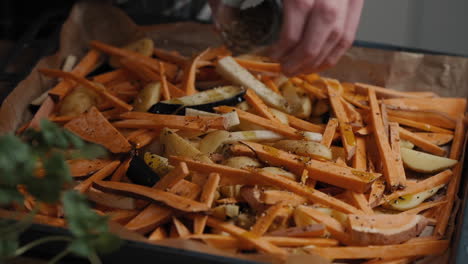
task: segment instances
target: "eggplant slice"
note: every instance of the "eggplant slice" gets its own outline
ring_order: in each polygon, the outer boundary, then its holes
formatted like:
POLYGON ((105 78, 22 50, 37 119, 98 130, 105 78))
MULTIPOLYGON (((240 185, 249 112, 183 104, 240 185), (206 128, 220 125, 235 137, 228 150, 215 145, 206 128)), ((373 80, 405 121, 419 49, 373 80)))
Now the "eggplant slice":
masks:
POLYGON ((181 97, 159 102, 151 107, 148 112, 156 114, 173 114, 184 115, 187 107, 208 112, 214 112, 213 108, 221 105, 234 106, 243 101, 244 99, 245 89, 238 86, 224 86, 222 87, 216 88, 200 92, 193 95, 181 97))
POLYGON ((140 185, 151 187, 155 184, 160 180, 160 176, 153 171, 145 162, 142 158, 137 155, 134 155, 127 171, 127 177, 134 183, 140 185))

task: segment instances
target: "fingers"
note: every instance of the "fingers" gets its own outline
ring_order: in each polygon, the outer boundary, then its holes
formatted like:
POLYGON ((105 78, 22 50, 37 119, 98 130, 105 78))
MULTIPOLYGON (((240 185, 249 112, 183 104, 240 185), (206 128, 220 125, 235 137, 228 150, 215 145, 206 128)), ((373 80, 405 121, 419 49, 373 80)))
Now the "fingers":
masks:
POLYGON ((346 20, 346 12, 347 6, 343 4, 343 0, 317 0, 309 14, 308 20, 299 45, 294 48, 291 52, 283 56, 280 60, 283 66, 283 70, 286 75, 292 76, 304 72, 308 68, 313 68, 318 67, 320 63, 317 61, 324 52, 324 50, 331 49, 340 41, 341 32, 346 20))
POLYGON ((286 1, 283 1, 284 5, 284 12, 283 23, 279 39, 277 43, 271 48, 270 52, 272 59, 279 60, 292 49, 296 46, 301 39, 303 32, 304 27, 307 21, 309 10, 311 10, 315 3, 315 0, 290 0, 286 1))

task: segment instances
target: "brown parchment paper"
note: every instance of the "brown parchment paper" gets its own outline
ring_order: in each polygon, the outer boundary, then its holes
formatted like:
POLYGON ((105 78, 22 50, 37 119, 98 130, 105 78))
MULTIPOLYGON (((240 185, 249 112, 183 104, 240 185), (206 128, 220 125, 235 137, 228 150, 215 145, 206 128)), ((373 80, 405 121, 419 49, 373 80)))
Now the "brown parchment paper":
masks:
MULTIPOLYGON (((32 118, 27 106, 35 98, 52 87, 53 81, 41 77, 36 69, 45 67, 59 68, 65 57, 69 55, 74 55, 80 58, 86 53, 89 40, 97 40, 116 45, 121 45, 143 36, 152 37, 157 47, 178 51, 185 55, 190 55, 211 46, 217 46, 221 44, 221 40, 211 26, 188 22, 171 24, 139 27, 135 24, 120 10, 102 3, 88 2, 82 2, 75 5, 62 28, 60 40, 60 50, 52 56, 41 59, 26 79, 21 82, 5 100, 0 108, 0 135, 13 131, 32 118)), ((468 59, 455 57, 426 55, 354 47, 348 51, 336 67, 328 70, 322 74, 345 81, 363 82, 400 90, 423 91, 432 91, 443 96, 468 97, 468 59)), ((264 262, 278 262, 273 257, 262 254, 248 255, 228 253, 195 241, 181 240, 174 239, 154 243, 161 245, 193 250, 216 255, 227 256, 264 262)), ((316 256, 298 254, 290 256, 286 263, 312 264, 329 262, 316 256)), ((124 230, 118 226, 113 226, 113 230, 120 235, 131 240, 142 241, 143 237, 124 230)), ((432 263, 441 263, 437 261, 432 263)))

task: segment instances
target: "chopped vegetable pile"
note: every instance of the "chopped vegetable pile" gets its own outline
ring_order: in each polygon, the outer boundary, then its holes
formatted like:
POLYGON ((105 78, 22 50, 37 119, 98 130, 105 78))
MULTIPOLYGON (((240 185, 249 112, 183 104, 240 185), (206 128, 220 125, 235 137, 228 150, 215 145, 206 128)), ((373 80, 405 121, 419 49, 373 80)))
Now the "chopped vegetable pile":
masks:
MULTIPOLYGON (((146 236, 149 242, 169 238, 193 239, 232 252, 263 252, 285 260, 289 254, 312 253, 330 259, 358 259, 368 263, 411 262, 425 256, 443 254, 449 247, 448 227, 453 213, 462 171, 461 159, 466 129, 464 122, 466 98, 442 98, 430 92, 402 92, 360 83, 348 83, 311 74, 287 78, 281 74, 281 66, 267 58, 251 55, 235 57, 224 47, 210 48, 192 57, 186 57, 176 52, 155 48, 151 40, 143 39, 121 48, 92 40, 88 54, 69 72, 55 69, 39 69, 44 76, 58 79, 58 84, 48 91, 48 96, 32 120, 17 131, 36 126, 43 117, 63 126, 86 141, 102 145, 110 152, 109 159, 93 160, 76 159, 67 161, 75 181, 73 188, 87 196, 95 210, 128 229, 146 236), (104 55, 114 70, 97 74, 93 73, 104 55)), ((41 214, 53 219, 58 217, 55 210, 40 210, 41 214)))

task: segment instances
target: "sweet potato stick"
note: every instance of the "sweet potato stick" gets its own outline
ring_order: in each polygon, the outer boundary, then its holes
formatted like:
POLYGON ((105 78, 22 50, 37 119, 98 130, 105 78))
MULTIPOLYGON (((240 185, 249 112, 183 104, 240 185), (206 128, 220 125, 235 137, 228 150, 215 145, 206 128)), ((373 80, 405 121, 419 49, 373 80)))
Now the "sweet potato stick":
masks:
POLYGON ((393 190, 401 186, 405 186, 405 183, 396 170, 394 170, 395 166, 395 160, 393 157, 393 153, 391 149, 387 135, 385 132, 384 124, 383 124, 376 96, 375 90, 371 88, 372 89, 368 89, 369 102, 371 109, 371 118, 373 129, 373 134, 375 138, 379 153, 380 158, 383 164, 383 173, 385 177, 388 187, 393 190))
POLYGON ((257 219, 256 223, 252 226, 251 231, 252 234, 256 236, 261 236, 266 233, 271 225, 275 219, 281 212, 285 206, 285 203, 281 202, 279 203, 274 205, 269 208, 257 219))
POLYGON ((196 87, 195 89, 196 69, 197 71, 198 61, 211 49, 207 49, 193 58, 184 68, 183 79, 182 84, 182 88, 187 95, 191 95, 197 92, 196 87))
POLYGON ((130 230, 142 234, 148 233, 156 227, 168 221, 175 210, 171 208, 163 206, 158 204, 152 203, 126 224, 125 227, 130 230))
POLYGON ((392 245, 376 246, 354 247, 349 246, 347 247, 317 247, 306 249, 310 252, 321 256, 325 258, 334 259, 360 259, 383 258, 390 258, 411 257, 415 256, 438 255, 443 254, 448 248, 449 244, 449 240, 436 240, 434 241, 427 241, 392 245))
POLYGON ((435 126, 448 129, 455 129, 456 123, 456 119, 451 117, 444 113, 433 111, 427 111, 405 110, 400 110, 388 109, 389 115, 399 117, 435 126))
POLYGON ((387 138, 389 138, 389 125, 387 108, 385 104, 380 104, 381 115, 381 119, 383 124, 384 130, 385 133, 387 138))
POLYGON ((112 71, 91 77, 91 79, 95 82, 97 82, 105 85, 112 82, 113 83, 116 81, 121 80, 125 80, 129 78, 129 73, 127 70, 123 69, 119 69, 112 71))
POLYGON ((328 183, 343 188, 353 190, 359 192, 365 192, 370 186, 371 182, 380 176, 380 174, 373 173, 337 166, 332 164, 295 155, 269 146, 251 142, 242 142, 246 147, 248 149, 255 152, 258 158, 274 166, 284 167, 295 173, 300 174, 304 168, 309 171, 309 177, 319 181, 328 183))
POLYGON ((242 179, 243 181, 250 182, 250 185, 261 183, 271 184, 292 192, 304 197, 309 201, 327 205, 340 211, 345 212, 355 212, 359 210, 341 201, 316 190, 304 186, 296 182, 281 176, 265 172, 255 171, 248 171, 240 169, 236 169, 221 165, 205 163, 192 160, 188 158, 178 157, 170 157, 170 162, 185 161, 190 169, 201 172, 217 172, 224 178, 231 178, 242 179))
POLYGON ((251 60, 236 58, 235 59, 236 62, 243 67, 248 70, 262 72, 267 72, 280 73, 281 71, 281 66, 279 63, 265 62, 251 60))
POLYGON ((167 233, 163 227, 158 227, 149 235, 148 240, 152 241, 156 241, 164 239, 166 239, 168 235, 167 234, 167 233))
POLYGON ((181 238, 186 237, 191 235, 191 233, 187 227, 178 219, 174 216, 172 217, 172 221, 176 231, 181 238))
POLYGON ((437 133, 417 132, 413 134, 415 134, 416 135, 431 143, 439 146, 444 145, 452 141, 454 136, 450 134, 437 133))
POLYGON ((387 89, 383 87, 380 87, 372 85, 360 83, 355 83, 355 91, 359 94, 361 94, 366 95, 370 89, 371 89, 375 90, 377 98, 421 98, 421 96, 409 94, 408 93, 390 89, 387 89))
POLYGON ((273 205, 283 201, 287 204, 293 206, 297 206, 306 203, 307 201, 308 200, 303 197, 298 195, 291 192, 276 190, 265 190, 261 192, 260 196, 260 200, 264 203, 268 205, 273 205))
POLYGON ((265 75, 263 75, 261 79, 262 82, 269 88, 276 93, 281 95, 281 94, 277 86, 269 76, 265 75))
MULTIPOLYGON (((451 215, 452 215, 452 211, 459 187, 462 175, 462 170, 463 166, 461 161, 454 167, 454 177, 450 181, 448 187, 446 196, 447 201, 447 205, 442 208, 437 220, 437 223, 433 235, 440 237, 444 235, 451 215)), ((460 118, 457 123, 455 131, 454 139, 451 147, 451 151, 448 158, 459 160, 461 159, 466 135, 466 127, 462 119, 460 118)))
POLYGON ((259 115, 272 121, 280 123, 280 122, 270 111, 268 107, 254 91, 250 89, 247 89, 245 96, 246 101, 250 104, 259 115))
MULTIPOLYGON (((91 41, 90 46, 105 53, 116 56, 121 57, 125 59, 136 61, 144 65, 152 70, 156 72, 160 71, 158 64, 159 60, 145 56, 136 52, 116 47, 97 41, 91 41)), ((165 63, 167 75, 171 80, 175 77, 177 70, 177 66, 169 63, 165 63)))
POLYGON ((383 179, 379 178, 371 185, 371 191, 369 195, 369 199, 368 199, 370 207, 372 207, 372 208, 377 206, 380 205, 381 201, 384 196, 385 187, 385 183, 383 179))
POLYGON ((54 110, 56 106, 56 105, 52 98, 50 96, 46 98, 46 99, 42 104, 39 109, 31 120, 26 127, 26 129, 29 128, 39 128, 40 122, 43 119, 47 119, 51 115, 54 110))
POLYGON ((115 172, 113 174, 111 178, 111 181, 121 181, 124 175, 125 176, 128 169, 131 161, 132 159, 133 158, 129 157, 123 162, 122 162, 115 172))
POLYGON ((162 94, 163 100, 167 100, 171 99, 171 96, 169 91, 168 84, 165 71, 166 71, 165 68, 164 64, 161 62, 159 62, 160 74, 161 84, 162 90, 162 94))
POLYGON ((85 193, 93 183, 93 182, 102 180, 108 176, 112 174, 117 167, 119 166, 120 162, 121 161, 113 161, 94 174, 84 181, 75 186, 74 189, 80 192, 81 193, 85 193))
POLYGON ((422 192, 430 189, 442 184, 446 184, 450 179, 453 174, 452 170, 448 169, 447 170, 413 184, 408 185, 405 189, 400 191, 396 191, 384 197, 381 203, 390 201, 396 199, 401 196, 422 192))
POLYGON ((115 107, 123 110, 130 111, 134 108, 130 105, 129 105, 120 99, 116 97, 107 91, 104 87, 92 82, 88 80, 83 77, 70 73, 52 69, 38 69, 43 74, 51 77, 60 78, 64 78, 78 83, 94 91, 107 100, 115 107))
POLYGON ((344 109, 348 117, 350 123, 360 126, 363 126, 363 120, 361 114, 357 111, 353 105, 348 102, 342 97, 340 99, 344 109))
POLYGON ((436 133, 453 134, 453 131, 435 126, 428 124, 411 120, 400 117, 389 115, 389 121, 394 122, 396 122, 402 125, 419 129, 423 131, 433 132, 436 133))
POLYGON ((306 82, 308 81, 302 81, 301 83, 301 79, 297 78, 291 78, 291 80, 294 84, 299 86, 305 90, 308 93, 314 97, 320 99, 325 99, 327 98, 327 94, 318 87, 312 83, 306 82))
MULTIPOLYGON (((59 218, 42 215, 38 214, 34 214, 33 216, 32 214, 32 221, 39 224, 48 225, 58 227, 65 227, 65 221, 63 218, 59 218)), ((22 212, 18 211, 11 211, 4 209, 0 208, 0 218, 3 219, 10 219, 20 221, 26 219, 31 216, 31 213, 22 212)))
POLYGON ((68 160, 67 163, 72 177, 80 177, 87 176, 91 173, 95 172, 101 169, 107 165, 112 162, 109 160, 105 160, 97 159, 91 160, 77 159, 75 160, 68 160))
POLYGON ((313 132, 319 133, 323 133, 325 129, 326 128, 322 125, 320 125, 314 124, 298 118, 294 116, 290 115, 287 114, 288 120, 290 126, 299 130, 313 132))
POLYGON ((261 237, 257 237, 253 235, 249 232, 241 228, 229 223, 218 220, 212 217, 208 217, 207 221, 207 225, 220 230, 224 231, 241 240, 251 244, 261 251, 271 254, 281 259, 285 259, 287 255, 286 251, 278 247, 267 241, 261 237))
POLYGON ((139 149, 149 144, 150 143, 160 135, 160 131, 158 130, 146 130, 146 131, 131 138, 129 140, 134 146, 137 149, 139 149))
MULTIPOLYGON (((72 73, 78 76, 83 77, 92 71, 97 65, 100 58, 100 52, 93 49, 91 49, 74 68, 71 72, 72 73)), ((65 80, 63 80, 48 92, 51 97, 54 101, 58 101, 65 97, 71 90, 74 86, 74 84, 65 80)))
POLYGON ((328 122, 324 132, 323 135, 321 143, 322 144, 328 147, 330 147, 332 143, 332 141, 335 135, 337 127, 338 127, 338 120, 335 118, 331 118, 328 122))
POLYGON ((345 228, 342 224, 332 217, 322 212, 311 207, 301 205, 296 208, 301 214, 312 219, 317 222, 323 224, 333 237, 343 243, 347 244, 349 241, 349 235, 345 232, 345 228))
POLYGON ((406 176, 400 151, 400 144, 399 127, 398 123, 393 122, 389 122, 389 130, 390 144, 393 156, 394 161, 394 165, 393 170, 397 171, 396 172, 399 177, 399 182, 403 183, 404 185, 406 182, 406 176))
POLYGON ((133 218, 139 213, 139 210, 131 210, 117 209, 119 210, 114 210, 109 213, 108 213, 110 221, 113 221, 122 225, 124 225, 133 218))
POLYGON ((122 193, 131 195, 145 199, 164 203, 171 207, 182 211, 189 212, 194 212, 205 211, 209 209, 205 204, 180 196, 171 193, 158 190, 153 188, 133 184, 118 182, 94 181, 93 186, 95 188, 107 192, 122 193))
POLYGON ((338 81, 334 80, 326 80, 327 87, 330 103, 337 118, 339 123, 339 127, 341 135, 341 139, 346 153, 346 159, 349 160, 354 156, 356 148, 355 136, 349 123, 349 120, 341 101, 341 97, 336 89, 336 86, 341 86, 338 81))
POLYGON ((186 163, 182 162, 180 162, 177 166, 168 173, 161 179, 155 184, 154 188, 162 190, 165 190, 171 188, 179 181, 185 178, 189 175, 189 171, 186 163))
POLYGON ((225 129, 225 121, 224 117, 204 117, 182 116, 175 116, 167 118, 159 116, 157 118, 151 119, 131 119, 113 122, 112 125, 117 128, 123 128, 146 129, 161 129, 167 127, 167 128, 176 129, 187 131, 198 131, 205 132, 211 129, 225 129))
POLYGON ((407 130, 401 127, 399 127, 399 134, 401 139, 404 139, 409 141, 427 152, 431 153, 435 155, 444 156, 447 152, 442 148, 426 140, 407 130))
POLYGON ((247 121, 265 128, 272 131, 290 138, 297 139, 302 139, 303 137, 300 132, 293 128, 278 122, 274 122, 265 118, 255 115, 233 107, 226 106, 214 107, 217 112, 226 113, 233 111, 236 111, 239 117, 239 119, 247 121))
POLYGON ((154 55, 165 61, 178 65, 180 67, 184 67, 188 61, 189 59, 175 51, 170 51, 162 49, 156 48, 154 48, 154 55))
MULTIPOLYGON (((204 186, 204 188, 200 198, 200 202, 208 204, 206 205, 211 208, 212 206, 216 191, 219 185, 220 179, 220 175, 217 173, 211 173, 208 178, 204 186)), ((207 217, 206 215, 198 215, 194 217, 194 234, 202 234, 205 228, 207 217)))

